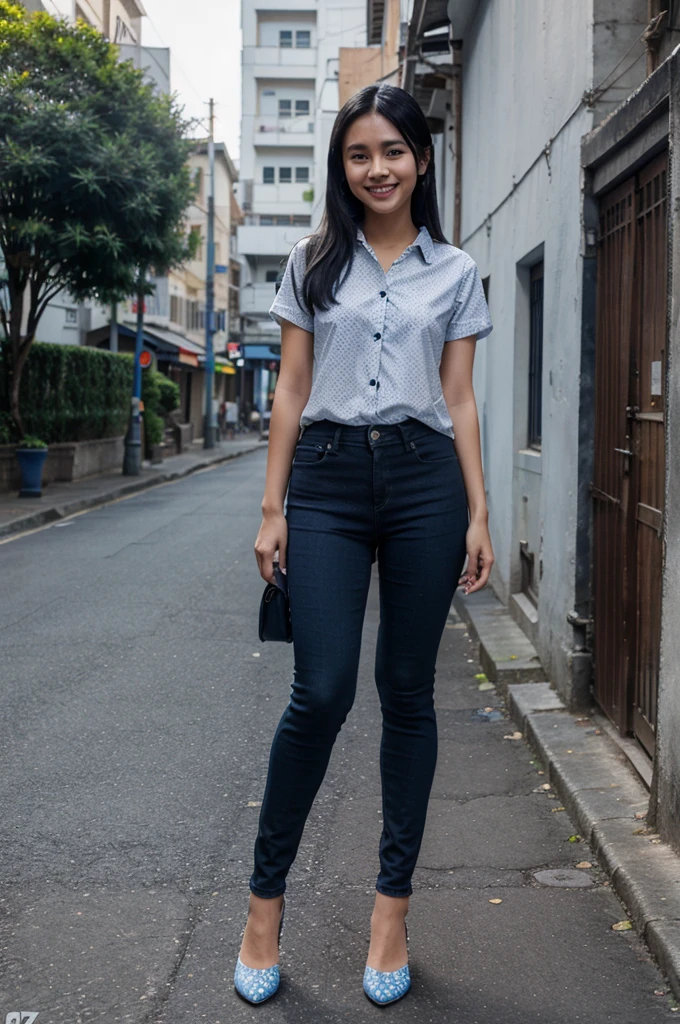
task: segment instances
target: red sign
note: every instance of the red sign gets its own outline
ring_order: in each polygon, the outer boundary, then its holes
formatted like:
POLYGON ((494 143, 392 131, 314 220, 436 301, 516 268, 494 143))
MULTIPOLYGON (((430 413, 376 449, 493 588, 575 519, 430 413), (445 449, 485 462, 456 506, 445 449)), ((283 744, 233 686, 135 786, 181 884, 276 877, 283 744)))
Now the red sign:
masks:
POLYGON ((147 368, 151 365, 152 361, 152 353, 148 350, 142 350, 139 357, 139 363, 142 368, 147 368))

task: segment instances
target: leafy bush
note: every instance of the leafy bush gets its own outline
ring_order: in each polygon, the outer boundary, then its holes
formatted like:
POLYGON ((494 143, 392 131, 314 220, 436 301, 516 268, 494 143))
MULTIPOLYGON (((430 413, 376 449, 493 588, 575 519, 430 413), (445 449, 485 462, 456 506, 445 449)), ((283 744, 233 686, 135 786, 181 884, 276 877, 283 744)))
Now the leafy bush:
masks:
POLYGON ((145 457, 149 458, 151 454, 151 447, 163 441, 165 425, 164 417, 179 406, 179 386, 161 373, 149 368, 142 371, 142 400, 144 404, 144 423, 145 457))
POLYGON ((44 441, 37 437, 26 434, 19 443, 18 447, 25 449, 44 449, 48 447, 44 441))
POLYGON ((178 384, 161 374, 159 374, 160 380, 160 404, 163 415, 168 415, 177 409, 180 404, 180 388, 178 384))
MULTIPOLYGON (((93 348, 35 342, 26 361, 20 389, 20 402, 25 433, 45 439, 48 444, 98 439, 125 434, 129 415, 133 376, 133 358, 129 355, 105 352, 93 348)), ((10 441, 17 440, 16 429, 9 416, 9 398, 11 358, 9 345, 0 345, 0 437, 10 441)))

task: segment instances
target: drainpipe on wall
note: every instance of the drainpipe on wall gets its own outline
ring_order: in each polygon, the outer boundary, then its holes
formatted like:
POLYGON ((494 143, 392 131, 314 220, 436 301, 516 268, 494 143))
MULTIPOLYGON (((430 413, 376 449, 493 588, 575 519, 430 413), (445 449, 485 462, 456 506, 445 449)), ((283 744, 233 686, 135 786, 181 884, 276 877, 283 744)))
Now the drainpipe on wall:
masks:
POLYGON ((453 41, 454 74, 452 80, 452 108, 454 124, 454 205, 453 232, 453 243, 456 247, 460 247, 461 235, 461 193, 462 157, 462 45, 461 40, 453 41))

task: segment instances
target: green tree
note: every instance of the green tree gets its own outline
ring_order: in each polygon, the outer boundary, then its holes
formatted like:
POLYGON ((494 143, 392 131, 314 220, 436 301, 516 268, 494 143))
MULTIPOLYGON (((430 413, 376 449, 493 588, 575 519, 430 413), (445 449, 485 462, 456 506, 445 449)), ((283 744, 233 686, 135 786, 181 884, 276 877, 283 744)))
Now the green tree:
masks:
POLYGON ((187 165, 188 145, 184 137, 187 127, 173 98, 156 95, 129 62, 119 63, 117 49, 82 21, 73 26, 44 13, 28 14, 23 6, 0 0, 0 250, 5 266, 5 288, 0 290, 0 323, 11 352, 10 412, 20 437, 23 433, 19 404, 20 377, 45 306, 63 288, 79 301, 92 296, 106 302, 149 293, 148 272, 163 273, 189 255, 184 212, 194 193, 187 165))

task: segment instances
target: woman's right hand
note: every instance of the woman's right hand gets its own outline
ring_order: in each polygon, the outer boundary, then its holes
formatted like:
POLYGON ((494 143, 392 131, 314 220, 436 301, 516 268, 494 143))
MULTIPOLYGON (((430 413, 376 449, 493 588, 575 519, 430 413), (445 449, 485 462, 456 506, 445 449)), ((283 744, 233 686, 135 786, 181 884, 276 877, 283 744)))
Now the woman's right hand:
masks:
POLYGON ((286 573, 287 531, 287 522, 283 512, 272 514, 265 514, 255 542, 254 548, 260 574, 267 583, 274 582, 273 564, 277 551, 279 564, 282 571, 286 573))

